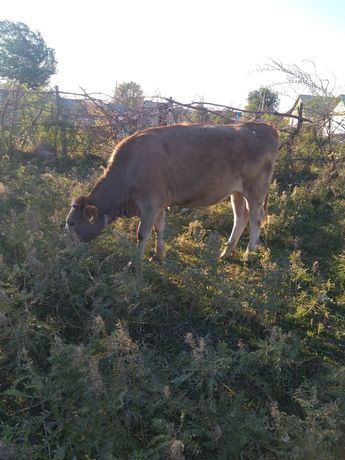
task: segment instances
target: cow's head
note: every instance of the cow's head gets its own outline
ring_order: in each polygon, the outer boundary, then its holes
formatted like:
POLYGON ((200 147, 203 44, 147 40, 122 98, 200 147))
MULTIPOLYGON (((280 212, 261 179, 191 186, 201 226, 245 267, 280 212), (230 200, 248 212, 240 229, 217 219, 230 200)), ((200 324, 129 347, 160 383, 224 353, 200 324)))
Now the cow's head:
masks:
POLYGON ((97 207, 88 203, 88 199, 85 197, 79 197, 72 202, 71 209, 68 215, 67 214, 65 229, 80 240, 85 242, 89 242, 100 234, 105 225, 105 217, 99 215, 99 211, 97 207))

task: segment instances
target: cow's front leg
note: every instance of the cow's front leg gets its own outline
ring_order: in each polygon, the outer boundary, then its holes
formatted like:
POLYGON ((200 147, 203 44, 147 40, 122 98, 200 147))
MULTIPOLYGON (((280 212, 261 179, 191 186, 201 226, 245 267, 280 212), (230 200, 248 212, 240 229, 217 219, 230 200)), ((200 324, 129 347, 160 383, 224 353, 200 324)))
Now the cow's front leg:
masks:
POLYGON ((140 261, 143 258, 146 245, 149 238, 151 234, 154 223, 155 223, 160 210, 152 208, 147 209, 146 207, 141 213, 141 220, 138 226, 137 233, 137 254, 140 261))
POLYGON ((247 207, 247 203, 243 196, 242 192, 234 192, 231 196, 231 200, 233 211, 234 219, 233 228, 229 239, 225 248, 221 254, 219 258, 229 258, 234 250, 243 231, 248 222, 249 215, 247 207))

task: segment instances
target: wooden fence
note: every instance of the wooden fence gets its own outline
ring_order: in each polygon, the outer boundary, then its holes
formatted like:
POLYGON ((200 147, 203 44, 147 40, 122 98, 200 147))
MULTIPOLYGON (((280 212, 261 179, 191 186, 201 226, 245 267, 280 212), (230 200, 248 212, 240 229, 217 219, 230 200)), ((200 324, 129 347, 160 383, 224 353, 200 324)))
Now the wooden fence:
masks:
POLYGON ((231 123, 250 119, 254 120, 270 118, 270 121, 275 120, 280 129, 289 133, 285 143, 290 149, 303 123, 314 124, 317 129, 323 131, 329 122, 325 117, 311 120, 304 118, 302 104, 296 113, 254 112, 221 105, 203 102, 195 102, 184 104, 170 98, 154 98, 144 101, 140 107, 132 108, 120 104, 113 99, 100 94, 72 93, 61 91, 56 87, 49 91, 32 91, 17 87, 15 88, 0 88, 0 154, 10 153, 16 150, 31 152, 38 148, 42 143, 57 155, 66 156, 75 152, 85 154, 103 151, 107 154, 118 140, 138 130, 152 126, 166 125, 182 122, 205 123, 231 123), (288 118, 298 120, 292 128, 280 121, 288 118))
POLYGON ((60 91, 58 87, 50 91, 31 91, 18 87, 8 89, 0 87, 0 153, 9 153, 15 150, 26 151, 32 151, 43 142, 50 146, 51 150, 63 156, 78 150, 84 153, 89 152, 102 148, 109 148, 120 139, 139 129, 151 126, 164 125, 188 120, 181 107, 174 107, 166 101, 155 99, 145 100, 140 108, 131 109, 115 102, 112 98, 97 94, 75 93, 60 91))

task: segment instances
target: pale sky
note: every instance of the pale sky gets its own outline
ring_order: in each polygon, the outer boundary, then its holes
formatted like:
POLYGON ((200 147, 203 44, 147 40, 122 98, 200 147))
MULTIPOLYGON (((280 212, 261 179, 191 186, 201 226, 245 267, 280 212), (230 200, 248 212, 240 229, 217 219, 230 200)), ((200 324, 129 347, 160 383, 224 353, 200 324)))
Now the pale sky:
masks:
MULTIPOLYGON (((47 45, 55 49, 59 72, 52 78, 52 84, 58 84, 61 90, 80 92, 80 86, 89 92, 113 93, 116 82, 133 81, 139 83, 147 97, 160 94, 186 103, 201 97, 208 102, 244 107, 248 92, 261 86, 282 81, 284 77, 267 72, 261 73, 255 70, 265 65, 270 58, 289 64, 303 65, 302 59, 314 60, 322 76, 335 74, 340 93, 345 91, 345 61, 343 52, 345 41, 345 0, 236 0, 172 0, 101 0, 89 2, 85 0, 61 0, 57 2, 46 0, 1 0, 0 18, 25 22, 31 29, 40 31, 47 45)), ((288 109, 293 104, 293 99, 282 98, 281 109, 288 109)))

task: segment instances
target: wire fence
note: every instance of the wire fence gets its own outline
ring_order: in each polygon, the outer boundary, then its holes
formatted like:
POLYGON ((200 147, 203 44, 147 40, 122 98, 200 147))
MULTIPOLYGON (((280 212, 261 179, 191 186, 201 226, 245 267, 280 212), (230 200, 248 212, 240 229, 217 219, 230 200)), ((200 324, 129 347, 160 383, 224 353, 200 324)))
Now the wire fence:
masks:
POLYGON ((265 111, 256 112, 218 104, 197 101, 185 104, 171 98, 157 97, 144 100, 140 105, 128 106, 120 103, 113 98, 99 93, 88 94, 84 90, 80 93, 61 92, 58 87, 48 91, 34 91, 16 87, 14 88, 0 88, 0 154, 8 154, 16 150, 30 152, 45 149, 62 156, 72 155, 76 152, 87 154, 103 151, 107 154, 113 147, 116 142, 138 130, 153 126, 163 126, 178 123, 221 124, 261 120, 273 124, 281 131, 282 137, 281 149, 285 149, 289 152, 291 159, 309 160, 296 152, 296 146, 303 151, 305 146, 300 144, 300 133, 303 126, 308 126, 313 132, 317 150, 327 151, 328 156, 314 159, 318 161, 327 161, 334 149, 334 142, 340 143, 343 138, 338 132, 345 133, 345 117, 334 117, 332 113, 313 113, 312 119, 305 117, 302 104, 293 112, 282 113, 265 111))
POLYGON ((135 131, 151 126, 156 126, 188 121, 188 114, 182 109, 157 98, 144 101, 140 107, 127 107, 111 98, 100 94, 72 93, 61 91, 56 86, 54 90, 44 92, 40 91, 29 91, 19 87, 14 89, 0 89, 0 153, 7 153, 15 150, 26 151, 31 151, 40 146, 42 142, 54 152, 59 152, 63 157, 77 151, 88 153, 101 148, 110 148, 119 140, 135 131))

